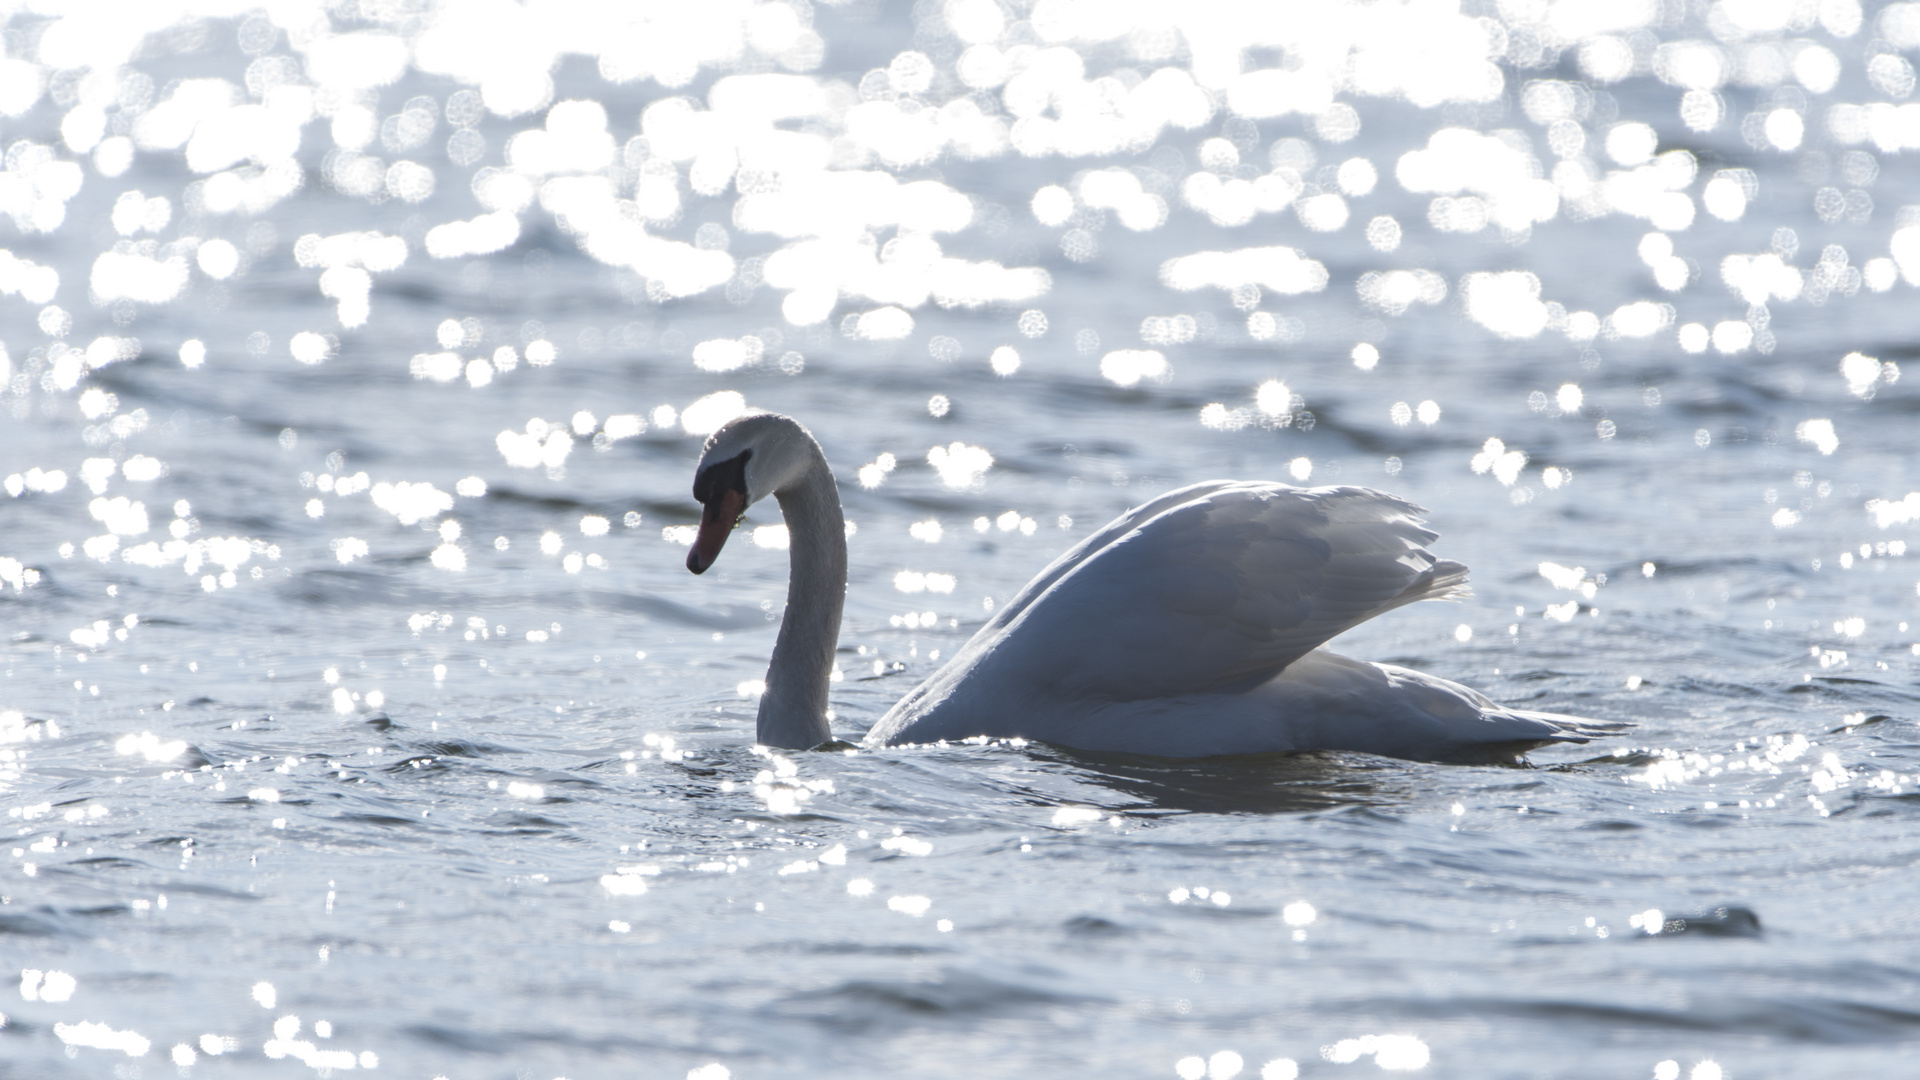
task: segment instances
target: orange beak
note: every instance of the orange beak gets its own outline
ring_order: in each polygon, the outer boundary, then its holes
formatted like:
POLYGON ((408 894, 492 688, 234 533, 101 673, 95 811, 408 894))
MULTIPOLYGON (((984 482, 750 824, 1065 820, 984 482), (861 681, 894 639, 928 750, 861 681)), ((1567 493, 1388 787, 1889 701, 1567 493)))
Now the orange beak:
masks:
POLYGON ((723 490, 705 506, 696 537, 685 564, 693 574, 701 574, 713 564, 745 509, 745 496, 736 490, 723 490))

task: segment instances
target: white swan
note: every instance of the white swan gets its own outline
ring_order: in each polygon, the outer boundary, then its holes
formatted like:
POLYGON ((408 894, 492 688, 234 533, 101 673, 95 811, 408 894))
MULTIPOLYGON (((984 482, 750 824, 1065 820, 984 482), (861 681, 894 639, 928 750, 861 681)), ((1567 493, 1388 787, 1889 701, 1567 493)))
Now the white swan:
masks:
MULTIPOLYGON (((1326 640, 1376 615, 1414 601, 1464 596, 1467 567, 1429 554, 1418 507, 1385 493, 1357 487, 1301 488, 1269 482, 1209 481, 1174 490, 1132 509, 1058 558, 990 619, 950 661, 893 707, 866 736, 871 746, 1013 735, 1081 749, 1179 757, 1332 749, 1427 760, 1511 755, 1532 746, 1604 734, 1620 725, 1501 706, 1468 687, 1408 669, 1349 659, 1319 648, 1326 640)), ((764 745, 804 750, 829 741, 828 694, 847 580, 847 551, 838 488, 819 445, 805 428, 787 416, 765 413, 738 418, 710 435, 692 489, 705 510, 686 565, 698 575, 711 565, 747 507, 770 494, 778 501, 790 532, 791 584, 758 711, 757 738, 764 745)))

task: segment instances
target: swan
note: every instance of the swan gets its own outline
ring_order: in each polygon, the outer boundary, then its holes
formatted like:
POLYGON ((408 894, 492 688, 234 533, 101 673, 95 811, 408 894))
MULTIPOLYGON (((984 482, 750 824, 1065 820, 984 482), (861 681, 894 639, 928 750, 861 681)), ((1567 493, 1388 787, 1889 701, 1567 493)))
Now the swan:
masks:
MULTIPOLYGON (((1419 507, 1386 493, 1354 486, 1303 488, 1273 482, 1214 480, 1177 488, 1129 510, 1052 562, 989 620, 943 667, 894 705, 866 736, 868 746, 930 743, 978 736, 1027 738, 1078 749, 1183 758, 1314 750, 1349 750, 1413 760, 1506 759, 1540 744, 1585 741, 1624 725, 1503 706, 1460 684, 1405 668, 1345 658, 1321 647, 1328 639, 1372 617, 1414 601, 1467 596, 1465 565, 1431 555, 1419 507)), ((696 470, 692 494, 704 510, 685 565, 697 575, 710 568, 747 508, 771 495, 790 529, 790 589, 756 717, 759 744, 802 750, 830 742, 828 695, 847 582, 847 547, 838 487, 819 444, 805 427, 784 414, 758 413, 735 418, 709 435, 696 470)))

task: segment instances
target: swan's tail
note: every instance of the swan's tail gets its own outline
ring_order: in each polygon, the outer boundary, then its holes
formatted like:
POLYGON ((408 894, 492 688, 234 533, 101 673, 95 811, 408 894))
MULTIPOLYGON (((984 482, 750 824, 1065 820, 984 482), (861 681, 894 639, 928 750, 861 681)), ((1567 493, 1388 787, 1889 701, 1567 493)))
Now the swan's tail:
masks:
POLYGON ((1584 744, 1593 739, 1615 735, 1633 727, 1631 723, 1598 720, 1564 714, 1518 709, 1500 709, 1500 719, 1523 721, 1535 728, 1532 732, 1456 746, 1438 756, 1439 760, 1464 764, 1525 764, 1527 752, 1541 747, 1564 744, 1584 744))
POLYGON ((1566 742, 1585 743, 1595 738, 1603 738, 1619 734, 1636 726, 1629 722, 1598 720, 1570 715, 1539 711, 1508 709, 1507 713, 1513 716, 1549 725, 1555 730, 1544 736, 1542 743, 1566 742))

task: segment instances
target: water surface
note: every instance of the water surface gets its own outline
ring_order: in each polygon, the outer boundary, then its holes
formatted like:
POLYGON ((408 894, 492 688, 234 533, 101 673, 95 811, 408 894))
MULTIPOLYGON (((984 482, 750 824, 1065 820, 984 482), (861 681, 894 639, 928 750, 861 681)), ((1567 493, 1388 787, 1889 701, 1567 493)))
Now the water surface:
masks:
POLYGON ((3 385, 0 421, 0 795, 13 836, 0 876, 3 1076, 248 1076, 357 1069, 410 1077, 1169 1076, 1725 1077, 1894 1075, 1920 1040, 1917 857, 1912 432, 1920 226, 1914 4, 1121 5, 962 1, 948 4, 275 6, 269 13, 29 8, 10 13, 0 84, 3 385), (1440 553, 1474 568, 1472 600, 1409 607, 1346 634, 1337 649, 1462 680, 1504 702, 1636 724, 1623 738, 1534 752, 1527 767, 1432 766, 1342 753, 1175 763, 1006 744, 793 753, 753 749, 754 693, 782 611, 787 558, 770 504, 702 579, 682 568, 700 434, 745 407, 791 412, 820 435, 857 532, 834 704, 839 735, 858 737, 1050 558, 1128 506, 1175 485, 1221 476, 1380 486, 1428 506, 1440 553))

